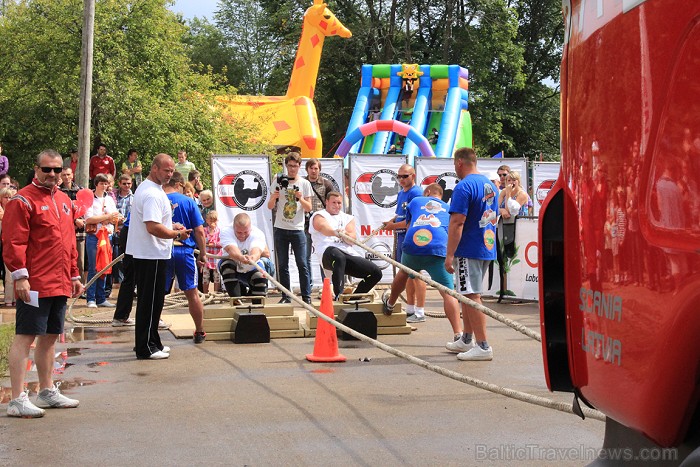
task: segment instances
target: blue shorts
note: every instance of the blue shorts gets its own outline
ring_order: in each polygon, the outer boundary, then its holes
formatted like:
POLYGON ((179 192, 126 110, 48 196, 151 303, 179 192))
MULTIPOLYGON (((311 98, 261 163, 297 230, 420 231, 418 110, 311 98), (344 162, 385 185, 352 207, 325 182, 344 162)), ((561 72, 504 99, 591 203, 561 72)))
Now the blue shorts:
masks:
POLYGON ((171 259, 167 261, 166 274, 166 291, 170 291, 172 287, 173 277, 176 276, 178 281, 178 286, 180 290, 185 291, 197 288, 198 282, 197 283, 198 273, 194 253, 191 248, 179 246, 174 246, 171 259))
POLYGON ((396 239, 396 248, 394 260, 401 263, 403 248, 403 244, 405 237, 406 233, 405 231, 403 232, 395 233, 396 239))
MULTIPOLYGON (((401 264, 415 271, 419 272, 423 270, 427 272, 432 280, 450 289, 454 289, 454 284, 453 275, 447 272, 444 265, 445 261, 445 257, 433 256, 435 255, 426 256, 412 255, 408 253, 403 253, 401 264)), ((410 279, 415 276, 409 275, 410 279)))
POLYGON ((54 297, 39 298, 39 308, 34 307, 20 300, 17 301, 15 334, 23 335, 36 335, 59 334, 63 334, 67 297, 65 296, 56 296, 54 297))

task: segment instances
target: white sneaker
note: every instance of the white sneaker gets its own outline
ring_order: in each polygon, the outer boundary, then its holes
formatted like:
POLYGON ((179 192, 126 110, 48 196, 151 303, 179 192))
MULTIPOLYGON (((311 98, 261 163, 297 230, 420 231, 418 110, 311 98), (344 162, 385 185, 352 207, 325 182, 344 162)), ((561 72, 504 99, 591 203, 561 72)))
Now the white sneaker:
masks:
POLYGON ((170 354, 166 352, 162 351, 157 351, 149 356, 148 359, 152 359, 156 360, 161 359, 165 359, 169 358, 170 354))
POLYGON ((135 320, 132 318, 126 318, 128 319, 121 320, 117 319, 113 319, 112 324, 113 328, 114 327, 135 326, 135 320))
POLYGON ((112 308, 114 308, 117 306, 106 300, 96 305, 99 307, 112 308))
POLYGON ((171 327, 171 323, 167 323, 161 319, 160 321, 159 319, 158 329, 163 330, 169 329, 171 327))
POLYGON ((406 322, 409 323, 421 323, 426 321, 426 320, 425 316, 419 316, 415 313, 407 317, 406 322))
POLYGON ((476 345, 473 337, 469 343, 465 343, 461 338, 455 341, 446 343, 445 347, 449 351, 455 353, 459 353, 466 352, 470 350, 476 346, 476 345))
POLYGON ((161 351, 169 354, 171 349, 170 348, 169 346, 164 346, 162 350, 161 351))
POLYGON ((395 305, 391 305, 388 303, 390 296, 390 292, 389 290, 385 290, 382 296, 382 308, 383 314, 388 316, 392 314, 394 309, 395 305))
POLYGON ((57 385, 55 385, 51 388, 41 390, 37 396, 36 401, 36 406, 44 408, 74 408, 79 406, 79 400, 71 399, 61 394, 57 385))
POLYGON ((476 345, 468 351, 460 353, 457 356, 458 359, 462 361, 491 361, 493 358, 493 351, 490 345, 487 350, 482 349, 480 345, 476 345))
POLYGON ((97 305, 95 301, 88 301, 87 303, 87 307, 90 308, 97 308, 97 305))
POLYGON ((7 407, 7 415, 11 417, 30 418, 39 418, 45 416, 45 411, 32 403, 29 399, 26 391, 21 393, 19 397, 10 401, 7 407))

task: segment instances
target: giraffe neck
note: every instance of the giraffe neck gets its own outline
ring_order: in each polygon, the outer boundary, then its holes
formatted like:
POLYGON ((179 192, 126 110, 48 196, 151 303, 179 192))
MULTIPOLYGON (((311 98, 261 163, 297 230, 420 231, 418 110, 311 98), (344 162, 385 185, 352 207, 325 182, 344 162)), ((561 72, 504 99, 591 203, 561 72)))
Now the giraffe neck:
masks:
POLYGON ((294 63, 291 77, 286 96, 289 98, 303 96, 313 99, 320 64, 320 60, 325 36, 319 27, 311 24, 305 19, 303 26, 302 33, 294 63))

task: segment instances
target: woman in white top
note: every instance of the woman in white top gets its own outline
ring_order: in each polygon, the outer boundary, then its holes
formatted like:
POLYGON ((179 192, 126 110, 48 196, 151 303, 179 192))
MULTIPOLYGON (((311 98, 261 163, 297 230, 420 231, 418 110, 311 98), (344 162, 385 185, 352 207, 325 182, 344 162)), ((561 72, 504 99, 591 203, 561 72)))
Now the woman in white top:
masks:
MULTIPOLYGON (((109 181, 106 174, 98 174, 95 178, 95 187, 93 203, 86 213, 86 249, 88 260, 88 282, 96 275, 96 257, 98 242, 96 234, 101 228, 106 228, 110 235, 114 232, 114 227, 119 221, 119 214, 113 199, 107 192, 109 181)), ((101 277, 87 289, 87 304, 88 308, 105 307, 114 307, 114 305, 107 301, 105 291, 105 278, 101 277)))
POLYGON ((514 222, 517 215, 527 215, 527 208, 526 204, 528 200, 528 195, 521 185, 521 178, 519 172, 515 171, 511 171, 507 174, 505 188, 499 192, 499 213, 504 220, 504 223, 510 223, 514 222))

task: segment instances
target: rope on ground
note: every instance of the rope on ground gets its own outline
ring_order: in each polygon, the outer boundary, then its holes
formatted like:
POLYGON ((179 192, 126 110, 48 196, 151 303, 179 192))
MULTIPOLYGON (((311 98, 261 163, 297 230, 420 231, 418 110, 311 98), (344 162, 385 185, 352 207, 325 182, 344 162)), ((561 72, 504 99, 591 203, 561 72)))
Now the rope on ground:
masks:
MULTIPOLYGON (((79 297, 75 297, 69 306, 67 315, 67 319, 72 322, 77 324, 94 325, 112 324, 113 318, 96 319, 80 318, 73 315, 72 309, 79 297)), ((166 295, 165 299, 168 305, 163 307, 164 310, 169 309, 173 309, 187 307, 188 303, 186 298, 181 299, 180 296, 184 297, 184 292, 176 292, 178 293, 166 295)), ((228 297, 223 294, 205 294, 199 291, 199 295, 203 305, 214 303, 222 303, 227 301, 228 297)), ((96 274, 85 286, 85 291, 105 273, 110 268, 123 259, 124 253, 116 258, 104 268, 96 274)))
MULTIPOLYGON (((89 324, 93 325, 104 324, 108 324, 112 323, 112 318, 106 319, 95 319, 79 318, 74 316, 72 310, 73 306, 80 297, 75 297, 69 306, 67 319, 72 322, 78 324, 89 324)), ((85 286, 85 292, 87 295, 87 289, 95 282, 109 269, 123 259, 124 253, 116 258, 94 276, 85 286)))
MULTIPOLYGON (((262 268, 255 263, 249 262, 260 272, 277 287, 295 302, 318 318, 323 320, 358 339, 393 355, 404 359, 419 366, 451 379, 497 394, 528 403, 576 415, 572 404, 560 402, 486 382, 430 363, 387 345, 358 332, 327 316, 301 300, 272 277, 262 268)), ((597 410, 581 407, 583 415, 596 420, 605 421, 607 416, 597 410)))
POLYGON ((411 276, 418 278, 440 291, 444 292, 458 300, 460 302, 478 310, 490 317, 541 343, 541 335, 518 322, 510 319, 483 305, 475 302, 436 282, 429 277, 411 269, 374 249, 363 244, 341 231, 337 231, 339 237, 360 247, 368 252, 402 270, 411 276))

